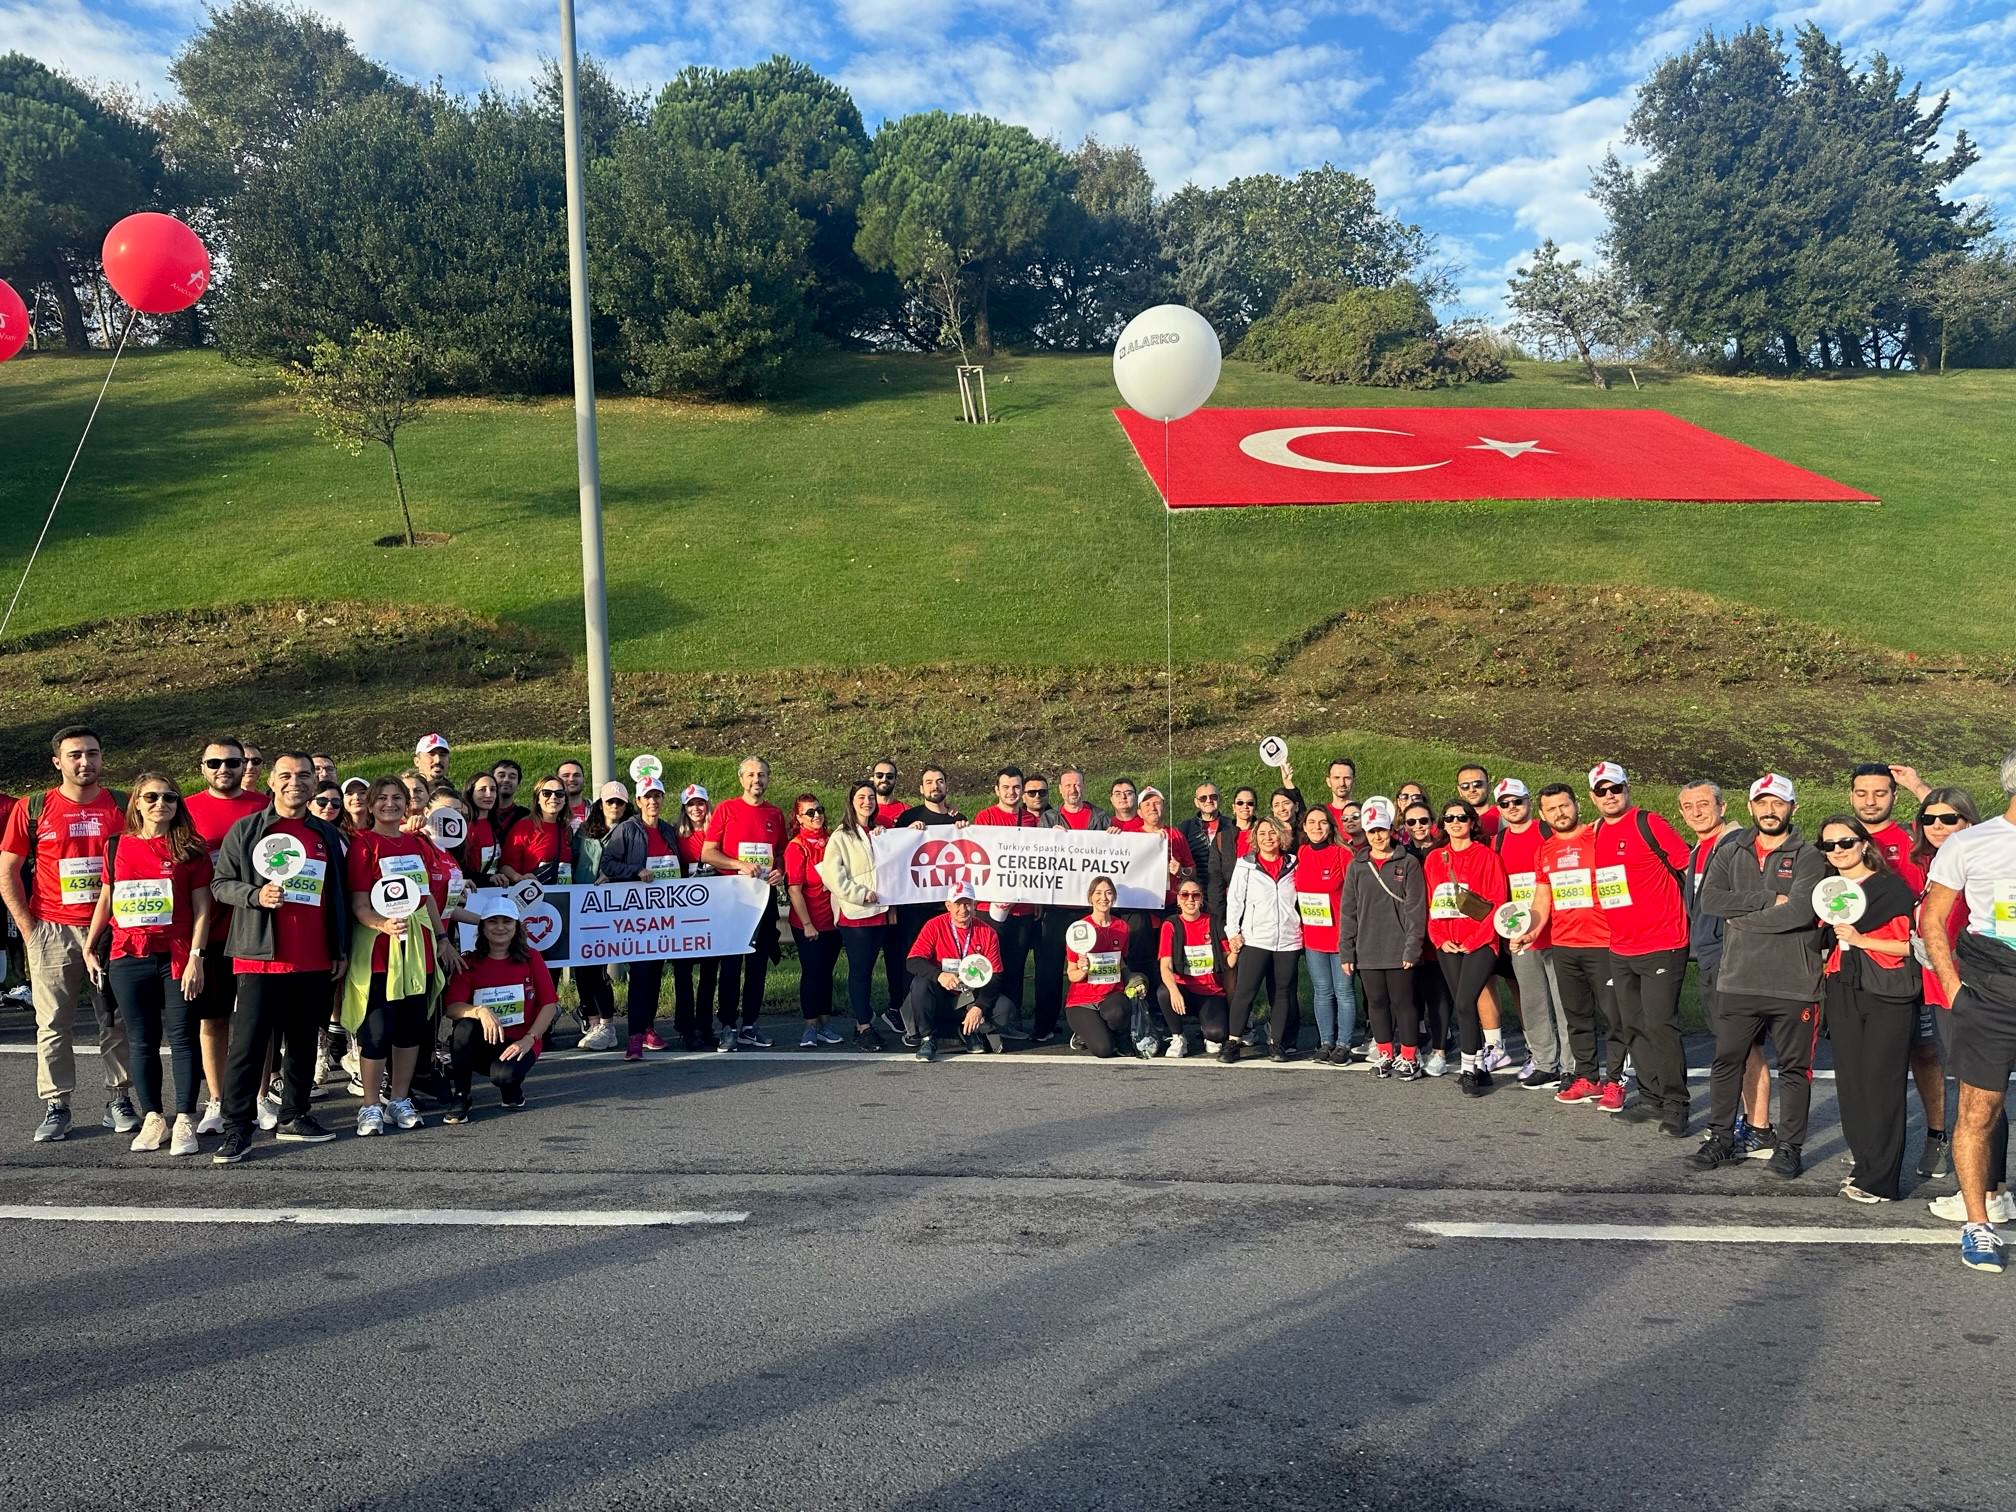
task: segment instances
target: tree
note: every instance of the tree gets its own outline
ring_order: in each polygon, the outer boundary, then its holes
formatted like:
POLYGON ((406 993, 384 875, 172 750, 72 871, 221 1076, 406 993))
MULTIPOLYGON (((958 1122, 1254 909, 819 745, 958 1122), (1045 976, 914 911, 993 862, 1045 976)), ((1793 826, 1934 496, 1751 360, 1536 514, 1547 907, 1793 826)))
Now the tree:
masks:
POLYGON ((1937 371, 1945 374, 1952 347, 1985 338, 1992 340, 2016 333, 2016 246, 2004 242, 1981 248, 1977 253, 1945 252, 1927 259, 1914 276, 1908 292, 1912 305, 1937 326, 1937 371))
POLYGON ((299 406, 315 420, 318 434, 357 456, 368 442, 386 447, 408 547, 418 545, 396 449, 397 432, 421 417, 430 364, 424 348, 410 333, 367 326, 356 329, 346 344, 324 339, 313 344, 308 361, 283 368, 283 378, 299 406))
POLYGON ((1508 373, 1494 345, 1482 331, 1438 325, 1424 292, 1405 280, 1377 289, 1306 279, 1284 291, 1273 312, 1252 324, 1234 353, 1239 359, 1310 381, 1417 389, 1504 378, 1508 373))
POLYGON ((915 282, 921 296, 937 317, 940 344, 955 349, 962 367, 969 364, 965 331, 968 322, 963 271, 956 256, 942 240, 934 238, 925 250, 921 272, 915 282))
POLYGON ((1543 347, 1566 347, 1576 352, 1594 386, 1605 390, 1609 385, 1594 357, 1592 347, 1603 343, 1607 314, 1614 301, 1603 276, 1582 273, 1580 259, 1564 259, 1550 237, 1536 251, 1532 262, 1510 278, 1508 302, 1519 318, 1512 324, 1513 333, 1530 338, 1543 347))
POLYGON ((919 278, 938 243, 949 249, 971 289, 975 347, 983 358, 993 351, 988 299, 999 263, 1036 252, 1050 233, 1072 187, 1071 166, 1058 149, 1021 128, 976 115, 952 115, 933 110, 884 124, 874 140, 871 168, 864 182, 856 251, 868 268, 887 269, 907 283, 919 278))

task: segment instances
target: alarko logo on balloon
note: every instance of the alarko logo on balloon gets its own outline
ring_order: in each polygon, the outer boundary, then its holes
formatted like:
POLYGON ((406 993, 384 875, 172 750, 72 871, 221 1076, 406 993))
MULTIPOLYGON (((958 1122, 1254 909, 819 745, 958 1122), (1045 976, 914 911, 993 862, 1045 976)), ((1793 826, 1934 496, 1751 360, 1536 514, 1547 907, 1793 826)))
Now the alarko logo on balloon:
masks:
POLYGON ((925 840, 910 855, 909 866, 912 883, 921 888, 944 888, 960 882, 970 883, 977 887, 985 885, 991 876, 992 860, 989 852, 978 842, 964 837, 940 840, 925 840))

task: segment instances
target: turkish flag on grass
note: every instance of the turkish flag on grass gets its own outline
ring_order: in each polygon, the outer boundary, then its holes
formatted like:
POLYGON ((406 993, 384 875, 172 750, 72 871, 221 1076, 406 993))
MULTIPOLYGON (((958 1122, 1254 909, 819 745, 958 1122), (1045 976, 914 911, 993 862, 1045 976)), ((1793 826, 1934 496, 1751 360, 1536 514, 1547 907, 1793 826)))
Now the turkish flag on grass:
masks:
POLYGON ((1114 411, 1152 481, 1172 508, 1416 500, 1519 499, 1631 499, 1673 501, 1871 501, 1873 497, 1657 410, 1437 409, 1204 409, 1167 426, 1168 477, 1164 477, 1164 424, 1127 409, 1114 411))

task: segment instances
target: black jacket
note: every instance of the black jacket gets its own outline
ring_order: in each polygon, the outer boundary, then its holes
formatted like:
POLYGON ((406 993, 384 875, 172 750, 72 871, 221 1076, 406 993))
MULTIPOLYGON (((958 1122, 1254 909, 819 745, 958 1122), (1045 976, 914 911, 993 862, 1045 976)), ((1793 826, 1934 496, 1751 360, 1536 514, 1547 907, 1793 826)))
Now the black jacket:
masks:
POLYGON ((1717 992, 1797 1002, 1816 1002, 1819 997, 1824 938, 1811 903, 1814 885, 1831 871, 1827 860, 1792 827, 1785 841, 1760 863, 1754 849, 1756 829, 1741 829, 1714 852, 1699 892, 1699 910, 1726 920, 1722 959, 1717 974, 1717 992))
MULTIPOLYGON (((270 962, 274 959, 275 911, 260 906, 255 899, 266 885, 252 865, 252 850, 280 820, 271 802, 260 813, 247 815, 231 826, 220 847, 211 886, 214 899, 234 909, 224 950, 233 959, 270 962)), ((320 837, 328 856, 321 907, 331 962, 348 957, 351 911, 344 875, 344 841, 335 826, 313 815, 304 815, 299 821, 320 837)))
MULTIPOLYGON (((1206 838, 1204 820, 1200 817, 1194 817, 1183 822, 1176 828, 1192 854, 1196 877, 1207 899, 1207 912, 1211 912, 1210 901, 1213 897, 1213 876, 1218 869, 1211 845, 1206 838)), ((1233 821, 1228 817, 1220 822, 1220 834, 1232 827, 1233 821)), ((1226 876, 1229 882, 1229 867, 1226 876)))
MULTIPOLYGON (((1700 909, 1699 897, 1707 868, 1696 871, 1693 860, 1700 844, 1698 840, 1690 856, 1688 868, 1682 880, 1684 902, 1690 925, 1690 949, 1707 985, 1712 986, 1723 955, 1725 926, 1723 918, 1700 909)), ((1715 854, 1728 845, 1739 843, 1740 828, 1728 832, 1716 840, 1710 854, 1710 866, 1715 854)))

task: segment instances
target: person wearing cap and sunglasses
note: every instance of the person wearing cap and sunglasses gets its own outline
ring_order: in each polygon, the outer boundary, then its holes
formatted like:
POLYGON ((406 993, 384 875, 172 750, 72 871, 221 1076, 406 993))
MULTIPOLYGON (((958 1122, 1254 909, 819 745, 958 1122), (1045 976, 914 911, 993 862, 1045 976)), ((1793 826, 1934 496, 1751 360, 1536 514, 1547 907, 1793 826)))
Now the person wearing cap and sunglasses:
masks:
POLYGON ((957 1031, 972 1049, 983 1042, 996 1054, 1004 1048, 997 1028, 1015 1009, 999 995, 1001 963, 998 932, 980 914, 976 891, 970 881, 950 885, 944 912, 928 920, 912 944, 907 960, 911 981, 901 1009, 907 1035, 916 1041, 916 1060, 935 1061, 937 1026, 956 1014, 957 1031), (970 985, 962 979, 961 963, 976 955, 985 959, 992 975, 984 985, 970 985))
MULTIPOLYGON (((673 959, 675 1004, 674 1023, 682 1045, 687 1051, 721 1048, 712 1029, 718 980, 718 957, 681 957, 673 959)), ((679 813, 673 824, 678 850, 680 876, 720 875, 704 863, 705 833, 712 806, 707 788, 696 783, 685 786, 679 794, 679 813)), ((732 1032, 727 1039, 732 1049, 732 1032)))
POLYGON ((1372 1043, 1371 1065, 1381 1079, 1417 1080, 1423 1075, 1415 983, 1426 935, 1427 890, 1420 860, 1396 841, 1392 800, 1376 795, 1362 803, 1361 817, 1368 853, 1346 869, 1340 900, 1338 951, 1342 970, 1353 979, 1364 1001, 1372 1043))
POLYGON ((1657 1123, 1661 1133, 1683 1139, 1688 1129, 1689 1107, 1684 1048, 1678 1008, 1687 960, 1689 927, 1682 884, 1691 851, 1665 817, 1639 809, 1631 799, 1628 777, 1619 763, 1601 760, 1588 773, 1589 788, 1600 816, 1594 840, 1596 898, 1610 925, 1610 961, 1615 1001, 1638 1079, 1640 1108, 1632 1120, 1657 1123))
POLYGON ((414 767, 429 783, 452 780, 450 773, 450 759, 451 749, 448 741, 438 733, 429 733, 419 738, 414 749, 414 767))
MULTIPOLYGON (((1532 949, 1504 949, 1518 992, 1519 1014, 1527 1051, 1524 1063, 1513 1078, 1519 1087, 1537 1091, 1560 1087, 1572 1065, 1567 1023, 1543 933, 1532 949)), ((1530 909, 1538 887, 1538 856, 1548 832, 1535 815, 1528 786, 1519 778, 1507 777, 1495 782, 1492 802, 1500 818, 1492 844, 1505 868, 1510 901, 1530 909)))
POLYGON ((452 1101, 442 1120, 449 1125, 466 1124, 472 1117, 472 1085, 475 1074, 488 1074, 506 1110, 525 1105, 524 1083, 538 1057, 540 1042, 556 1014, 558 997, 548 965, 526 940, 517 904, 502 890, 475 894, 469 909, 480 916, 477 948, 450 981, 445 992, 445 1017, 451 1022, 450 1041, 452 1101))
MULTIPOLYGON (((660 778, 651 775, 637 782, 636 811, 615 824, 602 847, 595 881, 604 883, 665 882, 677 879, 682 869, 676 828, 662 816, 666 787, 660 778)), ((662 959, 628 961, 626 1010, 627 1024, 626 1061, 642 1061, 647 1050, 665 1050, 671 1047, 657 1035, 655 1026, 666 962, 662 959)), ((601 796, 613 796, 609 789, 620 784, 605 784, 601 796)))
POLYGON ((1459 1085, 1465 1096, 1480 1096, 1492 1089, 1491 1068, 1483 1061, 1487 1040, 1479 1009, 1496 965, 1498 939, 1492 919, 1497 908, 1510 899, 1505 869, 1496 852, 1476 838, 1481 828, 1475 808, 1464 798, 1445 802, 1440 820, 1448 841, 1429 855, 1423 865, 1428 895, 1427 933, 1456 1016, 1460 1041, 1459 1085))
MULTIPOLYGON (((206 940, 201 991, 192 1005, 208 1098, 197 1124, 197 1134, 221 1134, 232 1016, 237 997, 237 979, 225 948, 231 922, 231 909, 217 901, 206 940)), ((214 869, 225 838, 238 820, 264 811, 269 800, 246 789, 243 747, 236 738, 225 736, 207 743, 200 758, 203 788, 185 798, 182 806, 214 869)), ((311 805, 308 812, 333 824, 337 821, 311 805)))
MULTIPOLYGON (((589 885, 605 880, 602 870, 603 854, 613 833, 632 813, 627 786, 614 780, 603 785, 597 802, 573 836, 571 879, 577 885, 589 885)), ((572 968, 583 1032, 575 1048, 586 1051, 611 1050, 623 1042, 616 1027, 614 990, 606 964, 584 964, 572 968)), ((664 1046, 647 1044, 645 1048, 658 1049, 664 1046)))
POLYGON ((1774 1046, 1780 1091, 1780 1110, 1768 1172, 1786 1180, 1801 1175, 1809 1113, 1812 1060, 1818 1037, 1823 938, 1812 903, 1813 888, 1829 872, 1826 858, 1803 838, 1793 821, 1797 802, 1795 785, 1782 774, 1766 773, 1748 789, 1752 826, 1714 851, 1698 888, 1697 909, 1724 922, 1723 952, 1716 974, 1714 1010, 1715 1058, 1711 1074, 1708 1136, 1687 1162, 1693 1169, 1708 1170, 1746 1157, 1735 1141, 1735 1119, 1740 1109, 1746 1063, 1753 1047, 1768 1034, 1774 1046))

